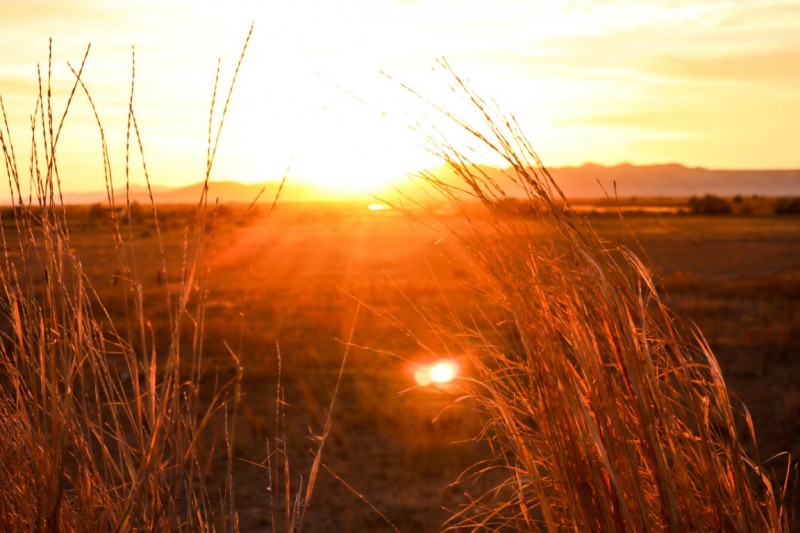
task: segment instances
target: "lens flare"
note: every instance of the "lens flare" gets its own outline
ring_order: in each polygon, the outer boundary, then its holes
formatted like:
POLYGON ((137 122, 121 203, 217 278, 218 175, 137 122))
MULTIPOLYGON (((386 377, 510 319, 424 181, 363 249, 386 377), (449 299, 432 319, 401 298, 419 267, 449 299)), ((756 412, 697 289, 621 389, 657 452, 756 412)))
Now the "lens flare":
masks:
POLYGON ((452 362, 448 361, 444 361, 435 364, 430 369, 430 375, 433 382, 438 383, 446 383, 451 381, 457 376, 457 366, 452 362))
POLYGON ((368 205, 368 209, 372 211, 378 211, 386 209, 386 205, 379 203, 372 203, 368 205))
POLYGON ((458 376, 459 370, 459 366, 455 361, 449 360, 443 360, 418 368, 414 373, 414 378, 418 385, 425 386, 448 383, 452 381, 458 376))

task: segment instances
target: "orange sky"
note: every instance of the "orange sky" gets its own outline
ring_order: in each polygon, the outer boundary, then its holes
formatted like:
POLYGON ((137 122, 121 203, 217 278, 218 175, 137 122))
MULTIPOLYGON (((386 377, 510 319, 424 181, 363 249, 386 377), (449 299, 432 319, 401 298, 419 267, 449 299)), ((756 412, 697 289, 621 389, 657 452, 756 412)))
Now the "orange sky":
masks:
MULTIPOLYGON (((0 9, 0 87, 17 149, 22 153, 29 143, 29 117, 36 101, 36 63, 47 64, 48 36, 54 39, 55 110, 61 110, 71 78, 66 62, 78 63, 88 42, 93 44, 84 78, 98 104, 111 148, 115 179, 123 179, 126 107, 130 80, 130 46, 137 48, 136 107, 152 179, 159 184, 182 185, 198 181, 203 175, 208 110, 217 58, 223 58, 223 79, 228 80, 251 21, 256 27, 226 125, 214 178, 253 182, 279 178, 290 163, 297 179, 344 187, 367 189, 397 175, 433 163, 402 124, 420 118, 424 111, 378 72, 385 71, 435 99, 448 99, 445 82, 430 69, 441 55, 482 94, 496 99, 506 111, 513 111, 546 165, 560 165, 674 162, 718 168, 791 168, 800 167, 800 2, 763 0, 658 1, 406 0, 203 2, 192 1, 4 0, 0 9)), ((103 189, 99 136, 84 97, 79 97, 65 128, 58 151, 65 188, 73 190, 103 189)))

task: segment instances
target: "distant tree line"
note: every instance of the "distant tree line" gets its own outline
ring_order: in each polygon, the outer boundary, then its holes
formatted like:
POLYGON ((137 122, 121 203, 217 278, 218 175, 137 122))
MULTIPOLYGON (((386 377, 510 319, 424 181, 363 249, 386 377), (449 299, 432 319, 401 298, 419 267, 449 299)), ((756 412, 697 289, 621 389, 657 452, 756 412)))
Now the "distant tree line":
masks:
MULTIPOLYGON (((757 195, 745 197, 738 195, 731 198, 722 197, 711 194, 707 194, 703 196, 692 196, 678 213, 707 216, 728 215, 770 215, 795 215, 800 214, 800 197, 787 197, 769 198, 757 195)), ((519 198, 506 198, 496 202, 496 206, 505 213, 515 216, 534 216, 543 212, 544 206, 537 202, 519 198)), ((634 197, 630 199, 634 206, 642 206, 643 212, 647 212, 648 199, 638 199, 634 197)), ((599 202, 597 206, 606 205, 599 202)))
POLYGON ((774 208, 774 213, 782 215, 787 214, 800 214, 800 197, 794 197, 792 198, 778 198, 775 203, 774 208))
MULTIPOLYGON (((693 196, 688 201, 688 209, 691 214, 700 215, 723 215, 736 213, 739 214, 752 214, 751 206, 748 203, 741 195, 737 195, 731 200, 713 195, 708 194, 701 197, 693 196), (734 205, 739 206, 734 210, 734 205)), ((780 197, 771 201, 771 210, 774 215, 793 215, 800 214, 800 197, 780 197)), ((763 197, 753 196, 754 200, 766 201, 763 197)))
POLYGON ((718 215, 731 214, 733 210, 732 202, 714 195, 708 194, 702 197, 693 196, 688 201, 688 206, 691 213, 699 215, 718 215))

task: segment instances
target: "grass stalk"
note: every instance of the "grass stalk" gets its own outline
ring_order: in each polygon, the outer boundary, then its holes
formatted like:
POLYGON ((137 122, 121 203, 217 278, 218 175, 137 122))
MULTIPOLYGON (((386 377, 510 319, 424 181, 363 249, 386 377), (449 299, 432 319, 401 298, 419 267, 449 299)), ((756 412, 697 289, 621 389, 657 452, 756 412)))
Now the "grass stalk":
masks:
POLYGON ((476 147, 455 147, 433 127, 427 129, 430 150, 441 158, 455 179, 425 171, 420 176, 460 217, 439 220, 409 198, 406 209, 456 238, 469 253, 470 261, 479 271, 475 283, 488 294, 510 328, 491 338, 466 324, 462 329, 473 333, 456 337, 477 373, 467 384, 487 423, 482 435, 493 451, 489 463, 473 470, 477 477, 499 479, 491 489, 456 511, 446 526, 455 530, 520 530, 687 531, 691 530, 788 531, 780 490, 756 461, 749 459, 742 442, 756 436, 738 432, 733 406, 714 354, 698 330, 675 315, 659 293, 649 268, 630 250, 599 238, 585 219, 575 213, 512 116, 503 114, 481 97, 443 61, 442 68, 476 114, 473 121, 432 103, 434 109, 467 133, 476 147), (509 168, 501 178, 488 175, 476 161, 480 153, 501 161, 509 168), (512 191, 521 191, 534 216, 522 216, 507 209, 512 191))

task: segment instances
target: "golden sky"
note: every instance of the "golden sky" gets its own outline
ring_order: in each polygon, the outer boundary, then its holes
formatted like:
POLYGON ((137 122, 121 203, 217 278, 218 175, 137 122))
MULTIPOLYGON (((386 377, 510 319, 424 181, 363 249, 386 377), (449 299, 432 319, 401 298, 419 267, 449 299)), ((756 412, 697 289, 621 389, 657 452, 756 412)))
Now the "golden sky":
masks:
MULTIPOLYGON (((203 176, 209 105, 217 59, 222 58, 222 80, 229 80, 251 21, 256 25, 227 121, 213 178, 254 182, 280 178, 289 164, 292 176, 308 181, 364 188, 432 163, 405 126, 425 112, 379 72, 384 71, 435 99, 449 99, 444 78, 431 70, 436 58, 443 57, 481 93, 515 114, 546 165, 678 162, 715 168, 800 168, 800 1, 746 0, 709 0, 704 2, 611 0, 426 0, 254 1, 0 0, 0 86, 16 147, 22 154, 30 143, 29 123, 37 95, 37 62, 46 70, 48 38, 53 37, 54 111, 62 110, 72 77, 65 63, 78 64, 88 43, 93 45, 83 77, 98 105, 111 150, 115 179, 122 180, 131 46, 136 46, 136 108, 151 176, 156 183, 175 186, 199 181, 203 176)), ((85 98, 80 95, 66 124, 58 150, 64 188, 74 190, 103 189, 99 136, 85 98)))

